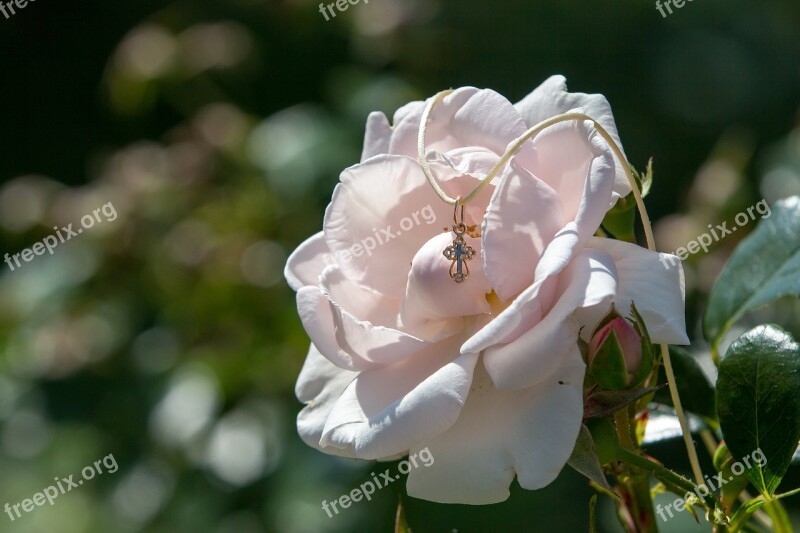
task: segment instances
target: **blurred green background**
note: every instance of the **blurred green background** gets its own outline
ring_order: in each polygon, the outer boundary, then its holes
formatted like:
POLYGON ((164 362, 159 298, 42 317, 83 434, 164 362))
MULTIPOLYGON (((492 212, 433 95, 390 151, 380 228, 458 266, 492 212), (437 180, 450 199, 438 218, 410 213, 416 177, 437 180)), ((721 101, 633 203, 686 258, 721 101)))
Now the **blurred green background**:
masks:
MULTIPOLYGON (((627 155, 638 168, 654 157, 656 181, 648 200, 660 250, 671 251, 765 197, 769 202, 800 191, 800 4, 795 1, 694 0, 666 19, 646 0, 586 1, 363 0, 327 23, 312 0, 36 1, 0 23, 0 151, 0 253, 15 253, 110 201, 119 215, 13 272, 3 263, 0 278, 0 505, 16 503, 111 453, 120 467, 13 522, 0 513, 0 532, 288 532, 391 531, 400 483, 328 519, 320 502, 337 498, 387 466, 332 458, 306 447, 295 434, 293 385, 309 345, 281 272, 288 253, 318 229, 339 172, 359 159, 365 118, 372 109, 386 112, 450 86, 491 87, 516 102, 552 73, 563 73, 573 91, 604 93, 611 102, 627 155)), ((536 493, 514 489, 509 502, 487 507, 443 506, 406 498, 407 514, 414 531, 586 531, 590 488, 568 468, 554 485, 536 493)), ((706 294, 742 231, 687 262, 687 310, 695 354, 705 355, 697 323, 706 294)), ((772 320, 800 334, 800 309, 787 300, 760 313, 752 322, 772 320)), ((688 469, 680 441, 654 444, 650 452, 674 468, 688 469)), ((662 531, 706 531, 684 515, 662 526, 662 531)), ((611 505, 601 498, 600 515, 604 531, 617 531, 611 505)), ((785 483, 796 487, 800 479, 794 466, 785 483)), ((787 502, 793 514, 800 508, 797 499, 787 502)))

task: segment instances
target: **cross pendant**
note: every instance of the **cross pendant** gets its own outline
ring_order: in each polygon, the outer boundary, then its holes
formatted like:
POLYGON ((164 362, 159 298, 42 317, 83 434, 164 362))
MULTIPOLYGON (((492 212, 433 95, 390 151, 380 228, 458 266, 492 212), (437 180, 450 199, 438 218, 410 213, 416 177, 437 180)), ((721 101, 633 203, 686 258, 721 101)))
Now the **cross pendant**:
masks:
POLYGON ((469 276, 469 270, 467 262, 475 256, 475 249, 467 244, 463 237, 463 234, 456 232, 456 237, 451 246, 449 246, 443 251, 443 255, 452 262, 449 272, 451 278, 457 283, 463 283, 469 276))

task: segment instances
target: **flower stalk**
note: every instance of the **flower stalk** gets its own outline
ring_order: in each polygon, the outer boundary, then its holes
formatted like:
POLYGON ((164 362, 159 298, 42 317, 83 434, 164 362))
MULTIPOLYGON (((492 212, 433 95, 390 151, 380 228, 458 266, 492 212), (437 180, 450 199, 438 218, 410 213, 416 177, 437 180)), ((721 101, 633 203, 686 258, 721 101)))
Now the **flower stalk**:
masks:
MULTIPOLYGON (((631 530, 641 533, 653 533, 657 532, 655 512, 651 495, 648 472, 640 467, 627 463, 616 476, 620 483, 618 489, 622 494, 622 501, 618 506, 621 522, 631 530)), ((629 409, 624 407, 615 413, 615 424, 621 447, 619 451, 635 448, 629 409)))

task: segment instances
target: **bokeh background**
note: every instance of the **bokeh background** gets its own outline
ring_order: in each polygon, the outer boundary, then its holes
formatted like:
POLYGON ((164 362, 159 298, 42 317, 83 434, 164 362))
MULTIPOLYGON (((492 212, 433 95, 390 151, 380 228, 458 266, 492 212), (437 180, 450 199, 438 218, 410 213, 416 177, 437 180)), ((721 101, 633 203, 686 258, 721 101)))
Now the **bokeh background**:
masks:
MULTIPOLYGON (((100 477, 13 522, 0 513, 0 532, 212 532, 219 533, 392 531, 401 482, 329 519, 320 502, 335 499, 388 466, 330 458, 305 446, 295 434, 293 385, 309 345, 281 272, 288 253, 317 230, 341 170, 359 160, 365 118, 372 109, 386 112, 450 86, 491 87, 516 102, 552 73, 563 73, 573 91, 604 93, 611 102, 628 157, 640 169, 653 156, 656 180, 648 201, 661 251, 672 251, 763 198, 771 201, 800 192, 800 9, 795 0, 694 0, 664 19, 649 0, 598 3, 573 0, 364 0, 327 22, 312 0, 113 0, 36 1, 0 23, 0 242, 0 253, 15 253, 110 201, 119 215, 13 272, 3 263, 0 278, 0 505, 18 502, 111 453, 120 470, 100 477)), ((445 506, 404 498, 413 531, 587 531, 589 486, 567 468, 555 484, 535 493, 514 488, 509 502, 487 507, 445 506)), ((687 262, 688 314, 695 355, 706 356, 697 324, 705 298, 726 257, 747 231, 741 231, 687 262)), ((800 335, 800 309, 787 300, 761 312, 753 321, 773 320, 800 335)), ((653 445, 651 452, 672 467, 687 470, 681 443, 669 440, 653 445)), ((663 531, 706 531, 685 516, 661 526, 663 531)), ((603 531, 616 531, 611 505, 602 499, 599 510, 603 531)), ((796 466, 785 483, 798 486, 796 466)), ((800 504, 787 501, 796 521, 800 504)))

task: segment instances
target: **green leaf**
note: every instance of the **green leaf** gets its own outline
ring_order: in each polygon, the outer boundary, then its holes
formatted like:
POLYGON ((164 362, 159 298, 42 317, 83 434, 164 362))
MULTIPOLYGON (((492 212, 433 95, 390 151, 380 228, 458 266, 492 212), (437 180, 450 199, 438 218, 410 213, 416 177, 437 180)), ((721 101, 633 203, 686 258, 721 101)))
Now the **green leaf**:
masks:
POLYGON ((648 161, 644 174, 639 173, 631 164, 631 169, 634 175, 635 180, 640 188, 642 198, 646 197, 650 192, 653 182, 653 161, 652 156, 648 161))
POLYGON ((717 401, 719 420, 726 444, 734 459, 740 461, 760 449, 767 463, 761 466, 753 459, 746 475, 761 494, 771 496, 777 488, 790 462, 800 439, 800 346, 784 330, 772 325, 761 325, 741 335, 731 346, 720 364, 717 386, 717 401))
POLYGON ((597 453, 592 435, 586 425, 582 425, 578 437, 576 444, 568 463, 571 467, 591 480, 611 496, 616 497, 603 472, 602 466, 597 453))
MULTIPOLYGON (((788 295, 800 295, 800 197, 795 196, 777 202, 771 211, 771 215, 761 221, 755 231, 737 247, 712 289, 704 319, 704 335, 715 348, 729 327, 746 312, 765 305, 780 297, 788 295)), ((727 229, 735 231, 735 226, 727 229)))
POLYGON ((616 239, 632 243, 636 243, 635 227, 636 213, 635 205, 622 208, 617 208, 624 199, 620 199, 611 210, 607 213, 602 222, 602 227, 605 231, 616 239))
MULTIPOLYGON (((635 225, 637 210, 636 200, 633 193, 630 193, 624 197, 619 198, 613 207, 607 213, 602 222, 602 228, 616 239, 636 244, 635 225)), ((630 168, 635 181, 641 193, 642 198, 646 197, 650 191, 653 181, 653 175, 652 158, 648 161, 645 173, 641 174, 631 164, 630 168)))
MULTIPOLYGON (((714 390, 708 379, 695 358, 681 348, 670 346, 670 352, 673 369, 675 373, 675 381, 683 407, 688 411, 712 421, 716 420, 716 408, 714 398, 714 390)), ((662 389, 656 393, 653 401, 666 405, 672 406, 672 401, 668 389, 662 389)), ((661 366, 658 383, 666 383, 666 376, 663 367, 661 366)))
POLYGON ((590 498, 589 509, 589 533, 597 533, 596 507, 598 497, 596 493, 590 498))

